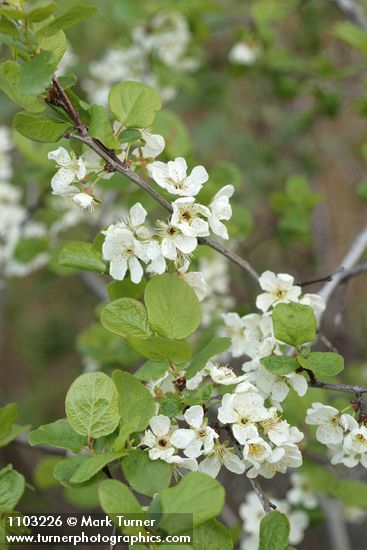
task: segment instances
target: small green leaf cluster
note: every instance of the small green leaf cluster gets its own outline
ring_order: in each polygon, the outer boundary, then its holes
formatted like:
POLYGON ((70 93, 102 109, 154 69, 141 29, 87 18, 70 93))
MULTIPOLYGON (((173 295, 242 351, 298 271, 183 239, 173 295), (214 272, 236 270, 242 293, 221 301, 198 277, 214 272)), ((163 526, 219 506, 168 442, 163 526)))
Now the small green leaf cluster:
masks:
POLYGON ((295 355, 272 355, 261 359, 261 362, 269 372, 279 375, 285 375, 295 371, 311 371, 311 375, 318 377, 330 376, 334 376, 340 373, 344 368, 344 360, 342 356, 333 352, 312 352, 310 348, 305 344, 313 342, 316 338, 317 320, 311 306, 294 303, 278 304, 273 310, 272 315, 274 335, 277 340, 295 348, 295 355))
POLYGON ((121 298, 110 303, 102 310, 101 317, 102 325, 108 330, 125 338, 131 347, 146 358, 155 361, 167 360, 177 364, 190 360, 191 350, 185 338, 194 332, 199 326, 201 314, 199 302, 195 293, 189 285, 176 275, 168 274, 154 276, 145 286, 144 295, 145 305, 133 298, 121 298))

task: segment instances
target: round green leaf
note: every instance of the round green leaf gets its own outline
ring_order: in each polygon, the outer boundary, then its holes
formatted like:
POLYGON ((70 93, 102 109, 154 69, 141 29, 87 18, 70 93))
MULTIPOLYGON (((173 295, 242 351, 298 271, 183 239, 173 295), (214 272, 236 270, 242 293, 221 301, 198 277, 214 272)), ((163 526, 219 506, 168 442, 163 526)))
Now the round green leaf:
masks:
POLYGON ((10 464, 1 470, 0 471, 0 508, 1 512, 7 512, 13 510, 21 498, 25 488, 25 479, 20 473, 13 469, 12 465, 10 464))
POLYGON ((321 376, 334 376, 340 373, 344 368, 344 358, 340 355, 336 353, 330 352, 311 352, 306 358, 299 355, 299 363, 305 368, 312 370, 316 377, 321 376))
POLYGON ((147 338, 149 334, 149 329, 147 315, 144 305, 139 301, 129 298, 121 298, 110 303, 104 307, 101 313, 101 322, 105 328, 114 333, 124 337, 128 337, 147 338))
POLYGON ((176 275, 168 274, 164 274, 153 277, 147 284, 144 295, 150 324, 152 329, 156 331, 159 335, 176 339, 182 339, 191 334, 198 328, 201 318, 201 313, 199 301, 193 289, 184 281, 176 275))
POLYGON ((262 520, 260 526, 260 535, 259 550, 285 550, 287 546, 290 527, 289 521, 286 515, 278 511, 273 511, 265 516, 262 520))
POLYGON ((181 522, 181 526, 177 524, 177 515, 182 514, 186 514, 190 515, 190 521, 196 527, 217 516, 220 512, 224 503, 224 490, 221 484, 216 480, 203 473, 195 472, 191 472, 182 479, 175 487, 164 489, 161 493, 161 501, 162 511, 164 515, 160 525, 169 533, 174 533, 185 529, 185 521, 183 517, 181 522))
POLYGON ((312 342, 316 336, 317 321, 314 312, 310 306, 294 303, 283 303, 275 306, 272 316, 275 337, 280 341, 295 347, 298 347, 307 342, 312 342))
POLYGON ((161 107, 160 95, 157 91, 142 83, 133 81, 119 83, 112 87, 109 96, 109 105, 112 112, 117 119, 128 127, 137 128, 146 128, 152 125, 156 113, 161 107))
POLYGON ((152 461, 149 457, 147 452, 141 449, 137 449, 122 459, 121 464, 123 473, 130 486, 136 491, 147 496, 152 496, 169 486, 172 475, 171 466, 164 461, 158 460, 152 461))
POLYGON ((86 373, 80 376, 74 381, 69 390, 66 397, 66 412, 69 423, 75 432, 81 435, 85 435, 89 437, 97 438, 108 435, 116 429, 120 419, 120 410, 118 394, 114 383, 106 374, 99 372, 93 373, 86 373))

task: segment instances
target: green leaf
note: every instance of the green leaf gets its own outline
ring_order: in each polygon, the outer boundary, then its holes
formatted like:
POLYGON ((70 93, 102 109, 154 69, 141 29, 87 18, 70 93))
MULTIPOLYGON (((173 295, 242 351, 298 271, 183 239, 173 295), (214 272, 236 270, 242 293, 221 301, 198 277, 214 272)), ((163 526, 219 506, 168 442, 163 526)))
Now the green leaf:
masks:
POLYGON ((140 298, 143 295, 147 281, 144 278, 140 283, 136 284, 127 278, 122 281, 113 281, 109 283, 107 288, 110 301, 114 301, 120 298, 127 298, 125 297, 136 299, 140 298))
POLYGON ((147 338, 149 334, 149 328, 146 309, 142 303, 136 300, 129 298, 122 298, 110 303, 104 307, 101 313, 101 322, 104 327, 115 334, 125 337, 147 338))
POLYGON ((37 142, 51 143, 56 142, 63 137, 66 131, 70 128, 70 124, 52 119, 44 115, 34 113, 20 112, 15 115, 13 122, 13 127, 22 135, 37 142))
POLYGON ((53 54, 55 63, 59 64, 67 49, 67 41, 65 33, 62 30, 51 36, 38 36, 38 42, 39 46, 42 50, 51 51, 53 54))
POLYGON ((14 37, 18 37, 18 32, 15 25, 10 21, 9 20, 4 18, 5 17, 1 17, 0 20, 0 32, 5 35, 10 35, 14 37))
POLYGON ((190 379, 205 366, 208 361, 214 356, 224 352, 230 347, 231 342, 230 338, 214 337, 209 342, 192 360, 190 364, 185 371, 185 375, 186 379, 190 379))
POLYGON ((299 355, 298 360, 304 369, 305 368, 312 370, 316 377, 323 376, 334 376, 340 373, 344 368, 344 358, 340 355, 336 353, 330 352, 312 352, 306 358, 299 355))
POLYGON ((115 386, 111 378, 101 372, 81 374, 73 383, 69 389, 66 398, 66 410, 67 418, 72 428, 79 434, 94 438, 98 438, 112 433, 118 425, 120 420, 120 416, 119 397, 115 386))
POLYGON ((193 534, 193 546, 195 550, 201 550, 205 548, 210 548, 210 550, 233 550, 233 543, 231 535, 228 529, 218 521, 214 519, 212 519, 195 528, 193 534))
POLYGON ((140 82, 129 81, 117 84, 111 88, 109 96, 109 105, 112 112, 117 119, 128 127, 137 128, 146 128, 151 126, 154 121, 156 112, 161 108, 161 100, 158 92, 152 88, 140 82))
POLYGON ((92 456, 88 457, 88 460, 82 463, 80 467, 76 470, 70 480, 71 483, 82 483, 87 481, 91 478, 96 474, 108 464, 120 458, 123 455, 120 453, 109 452, 105 453, 92 456))
POLYGON ((107 112, 102 106, 94 104, 91 107, 89 111, 91 116, 89 126, 89 134, 93 137, 98 139, 107 147, 111 149, 120 149, 120 144, 114 134, 110 120, 107 112))
POLYGON ((64 497, 67 502, 80 509, 94 510, 99 508, 98 488, 99 482, 97 479, 94 483, 76 486, 71 486, 64 489, 64 497))
POLYGON ((201 313, 199 301, 194 291, 187 283, 177 276, 168 273, 153 277, 147 284, 144 295, 149 321, 152 329, 156 331, 159 335, 175 339, 181 339, 191 334, 198 328, 201 318, 201 313))
POLYGON ((147 426, 150 420, 155 414, 155 400, 148 390, 139 380, 129 373, 119 370, 115 370, 112 375, 113 380, 117 389, 120 402, 121 411, 120 430, 118 437, 115 442, 115 451, 121 451, 127 439, 132 433, 143 431, 147 426))
POLYGON ((28 111, 37 112, 42 112, 45 108, 45 103, 39 99, 36 95, 31 95, 19 86, 20 74, 20 65, 13 61, 8 60, 0 64, 0 89, 5 93, 15 102, 28 111))
POLYGON ((10 464, 0 470, 0 508, 1 512, 8 512, 13 510, 20 500, 25 490, 25 479, 20 473, 13 469, 12 465, 10 464))
POLYGON ((53 473, 55 479, 65 487, 71 486, 71 479, 76 471, 85 463, 91 458, 86 455, 77 455, 70 458, 64 459, 58 462, 55 466, 53 473))
POLYGON ((119 135, 119 141, 121 144, 128 143, 133 143, 140 140, 142 135, 140 131, 136 129, 128 129, 130 128, 123 130, 119 135))
POLYGON ((50 1, 52 2, 47 1, 43 2, 38 2, 36 6, 29 11, 27 15, 28 19, 33 22, 39 22, 44 20, 48 18, 55 10, 57 6, 56 2, 50 1))
POLYGON ((278 511, 273 511, 265 516, 261 521, 260 528, 260 535, 259 550, 284 550, 287 548, 290 529, 289 521, 286 515, 278 511))
POLYGON ((99 486, 98 490, 101 507, 106 514, 141 514, 143 511, 139 503, 127 486, 121 482, 116 480, 104 480, 99 486))
POLYGON ((29 444, 33 446, 40 444, 48 445, 59 448, 66 449, 72 452, 77 453, 81 451, 81 449, 87 445, 87 438, 78 434, 73 430, 66 419, 61 419, 54 422, 41 426, 35 430, 31 431, 28 436, 29 444))
POLYGON ((171 466, 162 460, 151 460, 146 452, 141 449, 137 449, 122 459, 121 466, 124 476, 132 489, 146 496, 152 496, 169 486, 172 475, 171 466))
POLYGON ((59 31, 68 28, 77 24, 94 14, 97 10, 97 8, 91 6, 80 4, 78 4, 73 6, 58 17, 54 19, 51 23, 42 27, 37 33, 37 37, 49 37, 56 34, 59 31))
POLYGON ((172 394, 163 395, 159 401, 159 410, 160 414, 162 414, 171 418, 180 415, 185 407, 185 403, 181 400, 180 396, 172 394))
POLYGON ((144 381, 153 380, 157 380, 165 374, 167 370, 167 363, 164 361, 159 362, 157 361, 146 361, 133 375, 140 380, 144 381))
POLYGON ((28 94, 39 94, 51 85, 51 78, 57 66, 54 59, 53 53, 49 51, 42 51, 42 52, 21 65, 19 85, 22 90, 27 91, 28 94))
POLYGON ((13 424, 8 433, 0 438, 0 448, 5 446, 15 439, 21 434, 28 431, 30 429, 30 425, 23 425, 13 424))
POLYGON ((272 313, 272 317, 274 329, 274 337, 283 342, 292 346, 297 347, 307 342, 311 342, 316 338, 317 321, 314 312, 310 306, 293 303, 281 304, 276 305, 272 313))
POLYGON ((96 250, 90 243, 76 241, 74 242, 70 242, 64 245, 58 256, 58 262, 61 266, 102 273, 106 271, 106 265, 102 258, 101 253, 96 250))
POLYGON ((139 353, 148 359, 155 361, 161 361, 165 359, 174 363, 179 364, 189 360, 191 356, 191 350, 187 342, 180 340, 173 340, 165 338, 152 336, 144 339, 133 337, 128 337, 128 342, 131 346, 134 349, 139 353))
POLYGON ((70 88, 76 84, 77 80, 77 78, 75 74, 74 73, 70 73, 67 75, 63 75, 58 77, 59 82, 61 86, 65 89, 66 89, 70 88))
MULTIPOLYGON (((162 490, 160 497, 163 515, 160 525, 169 533, 176 533, 177 527, 177 518, 171 514, 188 514, 188 519, 191 523, 191 513, 194 528, 215 517, 220 513, 224 503, 224 490, 221 484, 216 480, 202 473, 196 472, 190 472, 174 487, 162 490)), ((184 525, 185 521, 182 521, 181 529, 190 528, 190 524, 184 525)))
POLYGON ((10 403, 4 407, 0 408, 0 440, 9 434, 12 427, 14 423, 18 417, 18 406, 14 403, 10 403))
POLYGON ((268 371, 274 374, 279 375, 283 375, 288 374, 299 368, 299 364, 296 357, 271 355, 272 356, 262 358, 261 361, 262 365, 264 365, 268 371))

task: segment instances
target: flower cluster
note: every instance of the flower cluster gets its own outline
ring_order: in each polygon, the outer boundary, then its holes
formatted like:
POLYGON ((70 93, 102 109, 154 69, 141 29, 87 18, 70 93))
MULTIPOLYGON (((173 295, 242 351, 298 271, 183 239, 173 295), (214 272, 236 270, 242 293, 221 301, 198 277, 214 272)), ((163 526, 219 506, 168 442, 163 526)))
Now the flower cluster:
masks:
MULTIPOLYGON (((218 433, 208 426, 201 406, 192 406, 184 413, 184 419, 191 428, 175 429, 169 428, 165 435, 170 433, 170 463, 180 448, 188 458, 204 457, 197 468, 215 478, 223 465, 232 472, 239 474, 246 472, 249 478, 260 476, 271 478, 278 472, 285 473, 289 467, 299 467, 302 463, 302 456, 297 444, 303 439, 303 434, 295 427, 290 426, 287 421, 283 420, 274 407, 267 408, 264 399, 253 384, 245 381, 246 375, 237 376, 232 369, 215 361, 208 361, 204 368, 191 379, 186 380, 186 388, 191 391, 199 389, 202 383, 210 381, 214 387, 213 398, 217 397, 221 402, 217 415, 218 433), (193 429, 199 430, 204 442, 202 446, 193 437, 193 429), (216 390, 230 386, 231 393, 225 393, 222 399, 216 390), (193 444, 196 450, 195 457, 192 453, 193 444)), ((149 381, 148 387, 158 404, 162 396, 174 392, 174 376, 167 372, 159 380, 149 381)), ((152 431, 142 440, 145 445, 156 448, 157 439, 152 439, 153 435, 161 435, 154 431, 155 427, 151 425, 152 431)), ((149 453, 152 459, 159 458, 166 460, 166 452, 157 456, 155 451, 149 453)), ((176 374, 183 379, 186 372, 182 371, 176 374)), ((194 467, 191 461, 190 470, 194 467)))
POLYGON ((256 301, 256 306, 263 313, 252 313, 241 317, 236 313, 222 314, 225 326, 225 334, 231 338, 231 352, 234 357, 246 356, 250 359, 243 363, 242 368, 247 374, 246 380, 254 384, 264 398, 269 397, 272 403, 277 409, 281 410, 281 403, 286 397, 291 387, 301 396, 307 392, 307 382, 304 376, 295 372, 282 376, 276 375, 267 371, 261 364, 261 359, 272 354, 281 354, 280 343, 274 338, 271 312, 273 307, 280 303, 296 302, 302 304, 311 306, 317 316, 324 308, 323 300, 316 294, 302 294, 302 288, 294 284, 294 278, 287 274, 275 274, 267 270, 259 277, 259 283, 263 292, 258 295, 256 301))
POLYGON ((172 202, 172 216, 166 221, 157 220, 154 232, 144 224, 148 212, 138 203, 132 207, 128 218, 111 225, 104 231, 105 239, 102 250, 104 258, 110 262, 110 274, 114 279, 122 280, 129 268, 132 281, 137 284, 143 277, 142 263, 146 264, 146 272, 160 274, 166 270, 167 261, 173 261, 179 273, 194 289, 201 300, 206 294, 206 285, 200 273, 194 272, 187 273, 190 262, 190 255, 197 247, 199 238, 209 235, 210 231, 224 238, 228 238, 227 229, 221 220, 229 220, 232 214, 229 199, 235 189, 230 185, 224 186, 213 198, 208 206, 199 204, 195 198, 209 177, 203 166, 196 166, 188 175, 186 160, 180 157, 166 163, 156 161, 148 164, 148 172, 155 182, 170 193, 180 197, 172 202))
MULTIPOLYGON (((58 169, 55 175, 52 177, 51 184, 53 194, 62 197, 67 197, 80 208, 91 211, 101 202, 95 195, 95 189, 96 185, 100 179, 108 179, 112 177, 113 173, 107 171, 103 162, 97 154, 92 151, 87 151, 85 155, 77 157, 74 152, 69 153, 65 148, 60 147, 57 149, 48 153, 49 160, 55 161, 58 169)), ((131 150, 137 164, 142 160, 146 161, 154 159, 157 156, 164 150, 165 144, 164 138, 160 135, 151 133, 149 129, 141 129, 141 139, 128 149, 131 150)), ((127 144, 121 144, 121 151, 117 156, 123 163, 127 158, 127 144)), ((117 120, 113 125, 116 137, 124 128, 117 120)))
POLYGON ((333 465, 338 464, 343 464, 350 468, 357 466, 359 463, 367 469, 367 428, 364 423, 359 423, 352 415, 345 413, 341 413, 336 408, 316 402, 307 410, 306 423, 317 426, 316 433, 317 440, 328 447, 332 453, 331 462, 333 465))
MULTIPOLYGON (((276 499, 272 499, 278 510, 286 514, 290 524, 290 528, 289 543, 293 545, 301 543, 304 537, 304 533, 310 522, 309 516, 306 510, 310 510, 315 508, 319 505, 315 493, 309 488, 306 477, 301 474, 292 474, 290 477, 292 485, 282 500, 276 499), (300 509, 300 505, 305 509, 300 509)), ((246 550, 257 550, 259 545, 259 531, 261 521, 266 514, 255 492, 247 493, 245 501, 240 505, 239 514, 243 521, 243 530, 244 536, 241 543, 241 549, 246 550)))
POLYGON ((196 404, 187 409, 183 416, 188 428, 179 428, 177 424, 173 424, 167 416, 159 415, 152 418, 150 422, 150 430, 146 431, 140 444, 149 448, 149 456, 152 460, 161 459, 174 466, 175 470, 179 472, 180 468, 187 469, 194 471, 200 470, 214 477, 218 475, 221 466, 225 465, 230 471, 240 474, 244 472, 245 466, 236 453, 235 449, 228 446, 228 442, 220 443, 218 433, 209 426, 202 407, 196 404), (205 454, 205 459, 198 464, 197 459, 205 454), (177 454, 181 450, 184 456, 177 454))
POLYGON ((144 26, 137 26, 132 32, 131 46, 124 48, 110 49, 101 60, 94 62, 89 66, 90 78, 84 82, 84 86, 91 100, 99 104, 106 105, 109 91, 112 85, 120 81, 134 80, 142 82, 159 90, 163 99, 168 101, 174 97, 175 91, 174 87, 160 86, 154 71, 154 65, 157 64, 173 68, 179 72, 187 72, 196 69, 198 65, 197 60, 192 57, 187 57, 187 53, 191 40, 191 35, 186 18, 182 14, 173 12, 159 12, 144 26))

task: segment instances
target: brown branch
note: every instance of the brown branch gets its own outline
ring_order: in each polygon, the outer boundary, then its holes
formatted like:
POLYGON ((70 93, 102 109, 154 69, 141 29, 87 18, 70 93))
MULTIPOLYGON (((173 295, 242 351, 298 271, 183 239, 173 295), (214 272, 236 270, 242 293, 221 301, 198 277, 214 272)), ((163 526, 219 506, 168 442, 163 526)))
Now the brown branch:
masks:
POLYGON ((349 384, 339 384, 327 383, 316 379, 308 382, 309 387, 318 388, 329 390, 338 391, 349 393, 353 393, 357 395, 367 393, 367 386, 361 386, 349 384))
POLYGON ((54 87, 59 97, 59 100, 61 105, 73 120, 75 123, 75 127, 83 136, 87 134, 87 129, 85 125, 81 120, 79 114, 72 104, 67 94, 61 85, 57 77, 55 75, 52 80, 54 87))

